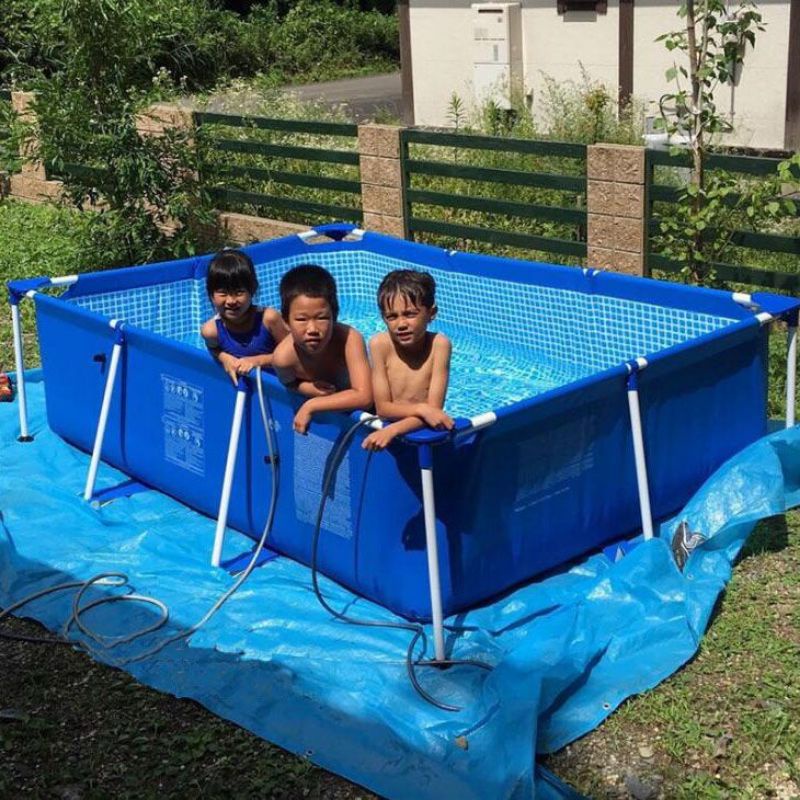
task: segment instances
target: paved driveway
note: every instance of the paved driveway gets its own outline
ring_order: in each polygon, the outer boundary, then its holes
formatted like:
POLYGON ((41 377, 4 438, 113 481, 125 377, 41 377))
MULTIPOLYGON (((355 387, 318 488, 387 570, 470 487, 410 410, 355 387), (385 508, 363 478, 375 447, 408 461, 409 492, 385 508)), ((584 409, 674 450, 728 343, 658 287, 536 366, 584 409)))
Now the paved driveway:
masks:
MULTIPOLYGON (((375 118, 376 114, 383 118, 402 118, 401 76, 399 71, 393 73, 287 87, 286 92, 306 101, 317 101, 330 106, 346 106, 357 122, 375 118)), ((264 96, 253 89, 233 93, 223 92, 210 98, 205 108, 210 112, 247 114, 252 113, 263 114, 264 96)), ((188 97, 183 104, 195 105, 188 97)))

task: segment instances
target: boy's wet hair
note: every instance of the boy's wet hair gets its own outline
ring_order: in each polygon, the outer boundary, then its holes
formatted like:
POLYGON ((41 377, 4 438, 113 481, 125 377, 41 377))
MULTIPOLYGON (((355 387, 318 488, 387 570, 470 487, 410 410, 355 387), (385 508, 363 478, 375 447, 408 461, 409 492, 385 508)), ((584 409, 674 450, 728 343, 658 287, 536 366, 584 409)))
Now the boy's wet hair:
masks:
POLYGON ((294 299, 302 295, 314 298, 322 298, 327 302, 331 310, 333 321, 337 321, 339 310, 336 284, 332 275, 321 266, 310 264, 303 264, 295 267, 284 274, 280 283, 281 313, 284 319, 288 319, 291 305, 294 299))
POLYGON ((435 304, 435 280, 428 272, 404 269, 390 272, 383 279, 378 289, 377 298, 378 307, 382 313, 389 308, 395 297, 400 296, 413 306, 431 309, 435 304))
POLYGON ((251 295, 255 295, 258 288, 258 282, 253 262, 250 257, 240 250, 226 249, 216 254, 209 264, 206 280, 207 295, 212 296, 215 291, 246 291, 251 295))

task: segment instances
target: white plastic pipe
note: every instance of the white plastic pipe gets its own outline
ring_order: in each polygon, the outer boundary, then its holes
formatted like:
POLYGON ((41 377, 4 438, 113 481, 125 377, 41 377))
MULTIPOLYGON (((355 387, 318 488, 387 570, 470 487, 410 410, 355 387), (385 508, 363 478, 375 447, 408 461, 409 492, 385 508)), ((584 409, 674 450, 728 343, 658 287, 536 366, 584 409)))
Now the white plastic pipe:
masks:
POLYGON ((240 388, 237 392, 222 488, 211 560, 211 565, 215 567, 220 566, 223 543, 228 514, 235 465, 246 398, 246 391, 240 388))
POLYGON ((440 579, 436 527, 435 505, 432 468, 422 468, 421 473, 427 557, 430 589, 435 656, 436 661, 444 661, 445 657, 440 579))
MULTIPOLYGON (((84 501, 90 501, 93 495, 96 478, 99 465, 104 438, 113 392, 115 380, 122 348, 122 342, 117 340, 113 346, 109 368, 106 379, 100 413, 98 421, 92 454, 83 495, 84 501)), ((112 329, 117 325, 116 320, 110 322, 112 329)))
POLYGON ((629 388, 627 393, 633 438, 637 483, 643 534, 645 541, 653 538, 653 528, 648 479, 646 466, 639 400, 637 388, 629 388))
POLYGON ((795 422, 796 392, 797 354, 797 326, 789 326, 788 331, 787 366, 786 411, 786 428, 794 426, 795 422))
POLYGON ((28 426, 26 392, 24 373, 24 357, 19 306, 15 302, 11 306, 13 341, 19 412, 20 433, 19 441, 31 441, 28 426))

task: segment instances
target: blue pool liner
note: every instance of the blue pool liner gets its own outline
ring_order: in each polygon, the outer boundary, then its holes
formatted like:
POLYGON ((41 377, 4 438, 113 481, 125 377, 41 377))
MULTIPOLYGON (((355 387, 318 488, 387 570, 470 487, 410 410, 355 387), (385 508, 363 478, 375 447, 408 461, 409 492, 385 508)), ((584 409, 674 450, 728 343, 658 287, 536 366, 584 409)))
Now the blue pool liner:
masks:
MULTIPOLYGON (((454 657, 480 659, 496 665, 492 673, 466 667, 419 670, 424 687, 441 700, 463 706, 459 714, 442 711, 422 701, 408 682, 404 658, 410 634, 402 631, 351 626, 331 619, 312 594, 309 569, 280 556, 254 572, 236 595, 190 640, 168 646, 155 657, 123 667, 141 682, 180 697, 189 697, 264 738, 390 798, 566 798, 579 796, 536 764, 536 754, 553 752, 594 728, 628 697, 655 686, 694 656, 717 599, 731 575, 731 564, 757 521, 800 503, 800 429, 795 428, 762 438, 730 460, 702 486, 679 516, 660 525, 662 537, 637 545, 616 563, 600 553, 477 609, 449 619, 448 648, 454 657), (709 539, 691 557, 683 574, 676 568, 667 541, 682 519, 709 539)), ((209 565, 215 522, 155 491, 112 493, 128 477, 106 466, 101 467, 97 490, 110 490, 113 501, 96 508, 80 499, 89 457, 63 442, 46 427, 43 385, 32 372, 28 392, 32 444, 17 444, 17 404, 0 404, 0 443, 4 455, 0 481, 0 604, 2 608, 41 588, 111 570, 125 571, 136 591, 164 600, 172 612, 167 628, 127 645, 92 654, 100 661, 116 664, 197 621, 233 581, 229 574, 209 565)), ((147 607, 128 603, 100 606, 85 619, 98 632, 116 636, 144 626, 154 618, 147 607)), ((322 589, 330 603, 359 619, 394 621, 392 614, 321 577, 322 589)), ((57 632, 69 617, 70 592, 48 596, 26 606, 23 612, 57 632)), ((223 557, 231 558, 252 547, 252 540, 230 533, 223 557)), ((87 600, 117 590, 99 586, 88 592, 87 600)))

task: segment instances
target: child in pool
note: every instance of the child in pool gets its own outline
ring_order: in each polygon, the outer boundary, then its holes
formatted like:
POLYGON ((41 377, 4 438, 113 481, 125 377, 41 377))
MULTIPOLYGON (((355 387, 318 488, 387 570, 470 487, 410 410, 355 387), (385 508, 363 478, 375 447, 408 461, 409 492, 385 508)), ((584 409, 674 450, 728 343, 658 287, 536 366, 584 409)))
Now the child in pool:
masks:
POLYGON ((259 287, 253 263, 245 253, 233 249, 219 252, 209 264, 206 282, 207 293, 217 313, 201 326, 201 334, 209 350, 235 384, 240 376, 245 375, 255 368, 271 366, 276 345, 288 335, 288 331, 276 309, 252 305, 252 299, 259 287))
POLYGON ((447 336, 426 330, 437 314, 435 302, 435 281, 428 272, 409 270, 397 270, 385 275, 378 289, 378 305, 388 330, 371 337, 370 344, 372 363, 372 383, 376 410, 379 416, 397 420, 366 437, 362 445, 365 449, 383 450, 398 436, 420 429, 426 425, 435 429, 453 429, 454 421, 443 410, 449 377, 451 344, 447 336))
POLYGON ((279 344, 274 353, 273 366, 282 383, 307 398, 295 415, 294 430, 305 435, 314 414, 325 411, 349 411, 368 408, 373 404, 370 370, 363 338, 359 332, 350 326, 338 322, 338 303, 335 280, 324 268, 314 265, 300 265, 287 272, 280 282, 281 312, 291 334, 279 344))

